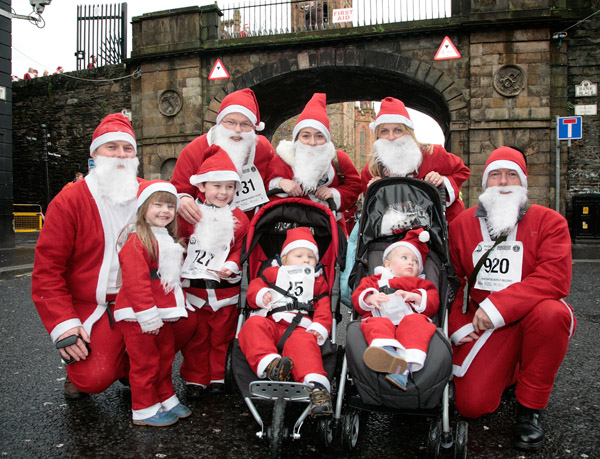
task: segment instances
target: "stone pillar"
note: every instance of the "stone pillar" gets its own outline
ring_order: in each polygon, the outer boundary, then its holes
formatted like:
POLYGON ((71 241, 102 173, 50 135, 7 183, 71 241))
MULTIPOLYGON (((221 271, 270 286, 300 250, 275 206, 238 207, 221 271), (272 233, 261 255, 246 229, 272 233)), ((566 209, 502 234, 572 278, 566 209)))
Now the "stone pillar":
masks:
POLYGON ((220 38, 220 32, 221 24, 220 18, 223 14, 217 5, 215 4, 200 7, 201 13, 201 41, 212 40, 216 40, 220 38))

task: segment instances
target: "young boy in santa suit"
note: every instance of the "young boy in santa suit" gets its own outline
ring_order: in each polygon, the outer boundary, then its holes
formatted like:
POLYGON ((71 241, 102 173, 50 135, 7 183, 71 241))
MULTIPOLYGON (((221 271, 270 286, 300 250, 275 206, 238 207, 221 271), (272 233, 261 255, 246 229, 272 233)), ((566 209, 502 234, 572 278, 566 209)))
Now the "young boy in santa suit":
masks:
MULTIPOLYGON (((360 177, 356 168, 346 153, 336 149, 331 139, 328 116, 326 110, 326 95, 322 93, 315 93, 301 113, 293 131, 293 141, 281 141, 276 150, 276 156, 271 160, 267 182, 270 190, 280 188, 289 196, 302 197, 326 204, 329 199, 333 199, 338 220, 347 235, 345 220, 342 214, 354 206, 361 191, 360 177)), ((279 199, 275 196, 271 199, 279 199)))
POLYGON ((202 216, 199 222, 192 225, 181 219, 181 233, 188 241, 187 254, 182 273, 186 287, 186 300, 188 308, 192 309, 197 318, 197 326, 195 334, 182 350, 183 360, 181 374, 186 383, 186 395, 191 398, 200 398, 208 387, 212 394, 224 393, 225 362, 228 347, 234 338, 238 313, 237 306, 240 287, 240 258, 244 237, 248 230, 249 220, 242 210, 230 206, 240 183, 240 177, 229 155, 219 146, 213 145, 204 152, 204 159, 196 175, 190 176, 190 183, 197 187, 205 200, 196 199, 196 205, 202 216))
POLYGON ((292 379, 310 385, 311 413, 313 417, 331 415, 332 411, 329 380, 324 369, 320 347, 327 339, 331 330, 332 318, 327 284, 318 265, 318 247, 309 228, 299 227, 288 230, 281 252, 281 266, 273 266, 264 270, 262 277, 250 281, 247 298, 249 306, 256 310, 244 324, 238 336, 241 349, 253 371, 260 377, 276 381, 288 381, 292 379), (296 316, 300 313, 304 314, 298 324, 285 341, 281 354, 278 350, 278 343, 296 316), (312 317, 294 307, 295 302, 311 304, 314 311, 312 317), (289 293, 282 296, 282 290, 289 293))
POLYGON ((460 198, 461 185, 469 178, 470 170, 459 157, 446 151, 442 145, 423 144, 417 141, 414 129, 414 124, 403 102, 391 97, 387 97, 381 101, 381 106, 376 119, 370 126, 378 139, 373 143, 373 152, 361 173, 362 191, 366 193, 367 188, 375 181, 385 177, 412 177, 421 179, 436 186, 444 185, 446 192, 447 219, 450 223, 464 208, 464 204, 460 198))
POLYGON ((439 294, 433 283, 421 277, 423 270, 423 263, 428 253, 429 233, 420 228, 407 232, 403 240, 393 243, 385 249, 383 256, 383 266, 377 267, 372 276, 363 278, 352 296, 352 303, 358 312, 365 318, 361 323, 361 329, 369 347, 364 351, 363 360, 372 371, 387 373, 386 380, 402 390, 406 390, 408 373, 418 371, 423 368, 429 343, 437 327, 429 319, 437 312, 439 305, 439 294))
POLYGON ((143 182, 138 189, 137 216, 133 229, 119 253, 122 278, 122 285, 116 299, 114 317, 117 322, 121 322, 121 330, 129 358, 130 367, 128 376, 131 388, 133 424, 159 427, 167 426, 191 415, 190 409, 180 403, 172 383, 172 365, 175 354, 175 344, 174 331, 170 323, 187 316, 180 278, 184 247, 176 241, 177 228, 176 211, 178 200, 175 187, 167 182, 157 180, 143 182))

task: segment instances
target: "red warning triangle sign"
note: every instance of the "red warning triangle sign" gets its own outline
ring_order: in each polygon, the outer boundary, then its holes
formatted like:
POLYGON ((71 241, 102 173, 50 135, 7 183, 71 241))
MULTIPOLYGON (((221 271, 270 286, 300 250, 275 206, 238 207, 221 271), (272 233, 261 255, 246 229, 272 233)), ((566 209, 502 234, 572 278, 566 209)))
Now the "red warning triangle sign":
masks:
POLYGON ((440 60, 460 58, 462 56, 457 49, 448 36, 446 36, 443 40, 435 56, 434 55, 434 60, 440 60))
POLYGON ((217 59, 208 77, 209 80, 226 79, 230 78, 230 76, 220 59, 217 59))

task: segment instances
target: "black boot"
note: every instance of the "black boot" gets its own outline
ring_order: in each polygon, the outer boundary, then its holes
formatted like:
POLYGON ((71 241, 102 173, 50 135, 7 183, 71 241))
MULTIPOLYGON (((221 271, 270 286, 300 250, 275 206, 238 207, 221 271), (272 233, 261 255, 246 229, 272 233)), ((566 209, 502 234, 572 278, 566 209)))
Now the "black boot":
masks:
POLYGON ((544 438, 544 431, 540 421, 540 410, 536 410, 528 408, 518 403, 517 408, 517 416, 516 423, 514 427, 514 443, 515 447, 526 450, 538 450, 543 446, 544 438))

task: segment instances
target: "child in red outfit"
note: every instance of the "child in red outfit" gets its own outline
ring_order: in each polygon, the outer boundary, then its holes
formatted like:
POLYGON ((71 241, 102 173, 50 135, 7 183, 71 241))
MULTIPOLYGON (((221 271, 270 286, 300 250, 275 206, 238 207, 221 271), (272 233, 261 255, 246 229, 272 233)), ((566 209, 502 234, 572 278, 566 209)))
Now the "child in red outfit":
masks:
POLYGON ((172 383, 172 365, 175 354, 175 341, 173 329, 170 323, 187 316, 180 278, 184 247, 175 240, 177 225, 175 218, 178 199, 174 186, 167 182, 156 180, 141 183, 138 193, 137 216, 133 231, 128 237, 119 253, 123 284, 116 298, 114 317, 120 324, 130 362, 129 379, 132 396, 133 424, 164 427, 191 415, 191 411, 179 402, 172 383))
POLYGON ((311 385, 311 413, 313 417, 332 414, 329 380, 323 366, 320 347, 330 335, 332 316, 327 284, 319 269, 315 270, 318 260, 318 248, 309 228, 301 227, 288 230, 281 252, 281 266, 273 266, 266 269, 263 274, 250 282, 247 297, 249 306, 256 310, 243 326, 238 336, 241 349, 253 371, 261 378, 267 377, 272 380, 286 381, 291 379, 311 385), (296 316, 302 313, 302 318, 285 342, 282 351, 278 352, 278 343, 296 316), (302 305, 311 305, 315 313, 311 317, 301 312, 302 305))
POLYGON ((407 373, 421 370, 425 362, 427 348, 436 328, 429 318, 437 312, 439 305, 439 295, 433 283, 419 276, 423 271, 423 262, 428 252, 429 233, 421 228, 408 232, 402 241, 396 242, 387 247, 383 255, 383 266, 375 268, 375 274, 362 279, 359 285, 352 295, 352 303, 356 309, 365 318, 361 324, 361 329, 369 346, 363 356, 364 363, 374 371, 387 373, 386 380, 406 391, 407 373))
POLYGON ((244 237, 250 225, 247 216, 237 207, 229 207, 240 184, 240 177, 228 153, 216 144, 207 149, 198 173, 190 178, 190 182, 198 188, 205 201, 195 200, 202 217, 194 226, 181 219, 182 234, 189 241, 186 260, 183 267, 182 276, 186 280, 186 305, 197 317, 196 332, 182 350, 183 360, 181 374, 186 383, 186 394, 191 398, 201 397, 207 387, 212 394, 224 393, 225 364, 228 346, 234 339, 238 314, 237 305, 240 287, 240 258, 244 237))

